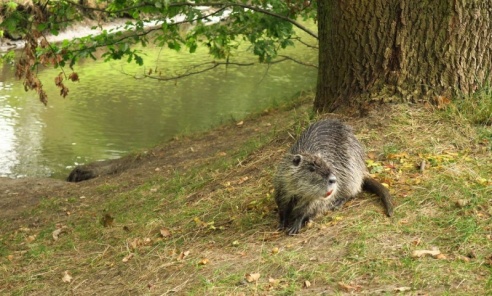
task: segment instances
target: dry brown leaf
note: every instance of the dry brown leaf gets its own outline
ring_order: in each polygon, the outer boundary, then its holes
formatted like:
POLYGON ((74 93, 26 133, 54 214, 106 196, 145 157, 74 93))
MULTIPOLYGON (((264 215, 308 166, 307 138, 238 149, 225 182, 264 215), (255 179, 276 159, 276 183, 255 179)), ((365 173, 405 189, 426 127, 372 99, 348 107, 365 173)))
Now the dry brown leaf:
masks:
POLYGON ((129 244, 130 249, 133 250, 137 249, 140 244, 141 246, 140 239, 138 238, 136 238, 132 240, 129 244))
POLYGON ((126 263, 127 262, 131 259, 133 259, 131 258, 135 255, 132 253, 130 253, 122 259, 122 262, 126 263))
POLYGON ((421 238, 416 238, 416 239, 412 241, 412 243, 415 247, 416 246, 420 245, 421 241, 421 238))
POLYGON ((240 179, 237 184, 239 185, 247 181, 248 179, 249 181, 249 177, 247 176, 245 176, 241 178, 240 179))
POLYGON ((338 282, 338 286, 343 290, 347 292, 358 291, 361 289, 361 286, 358 285, 354 286, 349 285, 342 282, 338 282))
POLYGON ((249 273, 245 275, 245 277, 246 281, 250 283, 255 282, 259 279, 261 275, 259 274, 261 273, 249 273))
POLYGON ((310 281, 306 280, 304 283, 304 287, 307 288, 309 288, 311 285, 310 281))
POLYGON ((171 233, 169 229, 164 227, 165 228, 161 228, 160 231, 160 235, 165 238, 166 237, 172 236, 171 235, 171 233))
POLYGON ((463 208, 469 204, 469 201, 465 199, 460 199, 456 201, 456 205, 460 208, 463 208))
POLYGON ((67 270, 65 271, 64 271, 62 279, 62 281, 66 283, 70 283, 71 282, 73 278, 72 277, 67 270))
POLYGON ((279 253, 279 248, 278 247, 274 247, 271 251, 272 254, 276 254, 279 253))
POLYGON ((399 287, 395 288, 395 291, 398 292, 403 292, 410 291, 411 289, 411 287, 399 287))
POLYGON ((59 236, 63 233, 69 232, 68 231, 68 227, 66 226, 62 226, 58 228, 52 232, 52 236, 55 241, 59 239, 59 236))
POLYGON ((236 126, 241 127, 243 126, 244 122, 245 121, 241 121, 237 123, 236 126))
POLYGON ((111 214, 107 213, 106 214, 105 213, 101 219, 101 224, 105 227, 111 227, 114 221, 114 217, 111 214))
POLYGON ((208 226, 207 223, 204 222, 199 219, 201 218, 196 217, 193 219, 197 226, 200 227, 206 227, 208 226))
POLYGON ((190 253, 189 249, 188 251, 186 251, 182 252, 178 255, 177 260, 180 261, 184 260, 190 253))
POLYGON ((27 243, 31 243, 32 242, 36 239, 36 235, 31 235, 25 238, 25 239, 27 243))
POLYGON ((31 230, 29 228, 25 227, 20 227, 18 231, 23 232, 28 232, 31 230))
POLYGON ((76 72, 72 72, 68 77, 71 81, 75 82, 76 81, 80 81, 79 78, 78 74, 76 72))
POLYGON ((205 258, 201 260, 200 260, 198 264, 199 265, 207 265, 209 262, 209 260, 205 258))
POLYGON ((451 103, 451 100, 448 98, 444 96, 438 96, 435 98, 435 102, 436 104, 438 109, 442 109, 446 107, 447 105, 451 103))
POLYGON ((442 253, 436 248, 431 249, 433 250, 414 250, 411 255, 412 258, 417 258, 422 257, 428 255, 434 257, 435 257, 442 253))
POLYGON ((447 259, 446 255, 445 255, 441 253, 442 254, 437 254, 436 256, 432 256, 436 259, 443 260, 447 259))
POLYGON ((485 264, 489 266, 490 267, 492 267, 492 255, 489 256, 484 259, 486 259, 485 264))
POLYGON ((274 284, 275 285, 279 283, 280 281, 280 280, 272 278, 269 278, 268 281, 270 284, 274 284))

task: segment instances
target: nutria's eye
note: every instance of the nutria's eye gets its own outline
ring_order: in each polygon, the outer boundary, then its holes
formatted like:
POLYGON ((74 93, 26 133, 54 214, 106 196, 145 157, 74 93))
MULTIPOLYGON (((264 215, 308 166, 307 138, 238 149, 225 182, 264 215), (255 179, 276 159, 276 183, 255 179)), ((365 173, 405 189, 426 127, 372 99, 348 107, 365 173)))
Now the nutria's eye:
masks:
POLYGON ((299 155, 295 155, 292 161, 295 166, 298 166, 300 164, 302 157, 299 155))

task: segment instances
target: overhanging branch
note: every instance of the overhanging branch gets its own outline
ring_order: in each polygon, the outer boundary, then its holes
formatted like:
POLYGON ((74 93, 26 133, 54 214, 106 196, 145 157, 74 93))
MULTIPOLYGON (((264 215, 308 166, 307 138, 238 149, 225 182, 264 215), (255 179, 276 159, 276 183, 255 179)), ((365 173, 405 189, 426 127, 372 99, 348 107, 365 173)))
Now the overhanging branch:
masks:
MULTIPOLYGON (((169 3, 166 7, 172 7, 187 6, 191 7, 206 6, 226 8, 227 7, 239 7, 252 10, 267 15, 286 21, 315 38, 318 39, 317 34, 307 28, 295 20, 283 15, 252 5, 244 3, 228 2, 205 2, 201 3, 185 2, 179 2, 177 3, 169 3)), ((84 9, 107 13, 121 13, 129 11, 135 9, 139 9, 145 7, 155 7, 155 4, 151 3, 145 3, 135 6, 124 8, 120 10, 112 11, 108 11, 107 9, 103 9, 94 7, 85 6, 70 0, 65 0, 69 3, 73 5, 84 9)))
MULTIPOLYGON (((134 75, 127 73, 123 71, 118 71, 125 75, 130 76, 136 79, 142 79, 147 78, 162 81, 171 81, 203 73, 214 69, 220 66, 227 66, 225 67, 234 66, 240 67, 257 65, 260 63, 249 63, 227 62, 222 62, 212 61, 191 66, 186 72, 173 76, 169 76, 167 77, 160 74, 156 75, 158 71, 157 70, 153 71, 152 70, 146 71, 145 69, 143 75, 134 75), (202 67, 206 68, 198 69, 202 67)), ((305 66, 317 68, 317 66, 299 61, 295 59, 288 56, 281 56, 282 58, 271 62, 265 65, 270 65, 279 63, 287 61, 291 61, 299 64, 305 66)))

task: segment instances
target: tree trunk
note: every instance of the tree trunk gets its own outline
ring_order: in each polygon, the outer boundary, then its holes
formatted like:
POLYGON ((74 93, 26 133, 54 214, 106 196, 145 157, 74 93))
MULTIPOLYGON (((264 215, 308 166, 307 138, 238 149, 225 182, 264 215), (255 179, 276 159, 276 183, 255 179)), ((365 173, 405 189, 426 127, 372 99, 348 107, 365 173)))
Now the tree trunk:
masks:
POLYGON ((469 95, 490 82, 489 72, 492 65, 492 1, 472 0, 423 1, 405 0, 372 0, 366 1, 350 0, 338 1, 318 0, 319 69, 315 109, 319 111, 332 111, 340 106, 373 101, 385 102, 396 97, 412 102, 426 100, 434 103, 439 102, 438 98, 464 94, 469 95))

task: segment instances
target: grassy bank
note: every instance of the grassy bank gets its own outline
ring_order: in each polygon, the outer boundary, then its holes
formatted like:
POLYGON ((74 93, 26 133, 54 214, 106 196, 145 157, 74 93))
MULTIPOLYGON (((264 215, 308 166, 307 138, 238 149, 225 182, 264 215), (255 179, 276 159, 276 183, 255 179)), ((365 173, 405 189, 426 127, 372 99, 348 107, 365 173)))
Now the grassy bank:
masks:
POLYGON ((202 135, 182 138, 148 151, 141 165, 120 174, 56 188, 45 188, 44 198, 0 225, 0 293, 18 295, 164 295, 326 295, 394 293, 401 291, 413 295, 484 295, 492 293, 492 192, 491 127, 474 124, 461 113, 453 111, 438 111, 419 106, 395 105, 381 107, 364 118, 342 118, 353 126, 358 137, 367 147, 369 168, 376 178, 388 184, 396 205, 394 218, 387 218, 376 196, 365 194, 347 204, 340 210, 318 218, 297 236, 289 237, 276 231, 277 219, 271 181, 277 161, 307 124, 318 118, 311 113, 311 96, 307 95, 298 103, 268 111, 239 123, 227 125, 202 135), (434 255, 417 256, 416 251, 435 251, 434 255))

